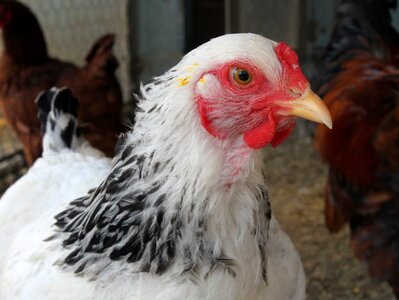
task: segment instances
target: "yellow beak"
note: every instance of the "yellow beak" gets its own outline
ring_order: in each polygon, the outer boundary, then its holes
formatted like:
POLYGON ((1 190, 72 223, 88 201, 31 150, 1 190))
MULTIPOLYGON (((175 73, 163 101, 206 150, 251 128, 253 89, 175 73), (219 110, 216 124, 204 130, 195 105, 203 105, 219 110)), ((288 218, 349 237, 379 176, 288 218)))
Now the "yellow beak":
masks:
POLYGON ((328 109, 321 99, 309 88, 308 88, 303 95, 299 98, 292 101, 285 103, 287 104, 283 105, 289 109, 284 113, 287 115, 297 116, 319 123, 324 123, 328 128, 332 129, 332 121, 330 113, 328 109))

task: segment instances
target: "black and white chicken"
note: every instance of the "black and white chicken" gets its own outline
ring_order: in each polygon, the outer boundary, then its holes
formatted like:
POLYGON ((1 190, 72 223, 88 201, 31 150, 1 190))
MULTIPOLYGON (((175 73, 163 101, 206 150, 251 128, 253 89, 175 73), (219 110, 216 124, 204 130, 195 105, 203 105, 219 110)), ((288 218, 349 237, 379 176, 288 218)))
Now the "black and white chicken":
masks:
POLYGON ((1 299, 152 299, 156 300, 189 299, 239 299, 252 300, 305 299, 305 277, 299 256, 290 240, 272 216, 265 178, 262 151, 258 150, 270 144, 275 147, 286 139, 294 126, 294 116, 300 116, 331 126, 329 111, 312 91, 298 64, 296 53, 284 43, 277 43, 254 34, 232 34, 214 39, 187 54, 178 65, 142 88, 142 97, 133 130, 121 137, 113 163, 98 154, 78 136, 75 115, 76 105, 68 90, 53 90, 42 95, 38 102, 42 109, 41 119, 47 122, 44 140, 44 154, 24 177, 11 187, 0 202, 0 255, 2 260, 0 288, 1 299))

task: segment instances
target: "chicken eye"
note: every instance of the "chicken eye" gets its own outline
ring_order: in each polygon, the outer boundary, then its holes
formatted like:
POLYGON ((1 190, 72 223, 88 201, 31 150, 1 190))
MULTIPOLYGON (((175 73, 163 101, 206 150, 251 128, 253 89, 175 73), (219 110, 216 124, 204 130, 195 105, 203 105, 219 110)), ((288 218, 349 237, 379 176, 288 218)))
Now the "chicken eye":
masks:
POLYGON ((233 68, 231 72, 231 75, 235 82, 236 82, 241 85, 245 85, 251 82, 252 78, 251 74, 245 69, 239 68, 233 68))

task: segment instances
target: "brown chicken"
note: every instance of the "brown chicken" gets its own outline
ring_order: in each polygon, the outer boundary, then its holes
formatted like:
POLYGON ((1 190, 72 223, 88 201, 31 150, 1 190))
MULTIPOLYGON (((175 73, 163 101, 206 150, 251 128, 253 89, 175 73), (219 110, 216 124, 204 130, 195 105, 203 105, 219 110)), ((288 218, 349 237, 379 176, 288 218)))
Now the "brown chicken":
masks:
POLYGON ((348 222, 351 233, 351 244, 357 257, 366 263, 370 274, 374 277, 388 282, 399 299, 399 67, 399 36, 391 24, 390 10, 396 7, 396 0, 342 0, 339 5, 337 21, 330 42, 323 55, 316 81, 313 85, 325 101, 332 115, 334 129, 330 131, 320 126, 316 133, 316 144, 322 156, 329 165, 329 172, 325 196, 325 216, 327 227, 333 232, 337 232, 348 222))
POLYGON ((85 136, 93 146, 103 151, 109 156, 113 155, 113 151, 119 133, 124 129, 120 121, 122 105, 121 91, 115 73, 118 63, 112 52, 114 41, 114 35, 107 35, 100 38, 93 46, 86 59, 86 65, 81 69, 72 64, 49 57, 44 37, 38 21, 28 7, 16 1, 0 1, 0 27, 2 35, 2 42, 0 39, 0 69, 0 100, 5 117, 23 145, 26 161, 30 166, 42 153, 40 124, 37 118, 37 109, 34 101, 40 91, 46 90, 54 86, 68 86, 80 100, 80 107, 79 122, 85 125, 85 136))

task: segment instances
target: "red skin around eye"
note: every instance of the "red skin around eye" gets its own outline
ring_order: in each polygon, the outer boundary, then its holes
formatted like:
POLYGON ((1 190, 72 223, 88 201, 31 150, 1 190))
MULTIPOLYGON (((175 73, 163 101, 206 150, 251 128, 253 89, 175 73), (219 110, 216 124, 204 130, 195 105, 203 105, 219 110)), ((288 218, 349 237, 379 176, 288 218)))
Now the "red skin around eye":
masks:
MULTIPOLYGON (((227 64, 220 67, 208 73, 216 76, 224 87, 234 92, 237 96, 249 94, 256 94, 262 93, 262 90, 270 89, 269 83, 261 72, 255 68, 247 64, 242 63, 237 61, 232 61, 227 64), (244 85, 238 83, 234 81, 231 77, 231 72, 232 68, 240 68, 248 70, 252 76, 252 80, 248 84, 244 85), (259 84, 260 81, 263 84, 259 84)), ((202 98, 202 96, 198 95, 197 100, 200 117, 202 125, 211 135, 220 139, 225 139, 227 134, 218 129, 214 127, 208 116, 212 109, 206 104, 206 100, 202 98)), ((227 101, 225 105, 230 105, 227 101)))
MULTIPOLYGON (((248 124, 253 124, 252 128, 243 128, 243 138, 248 147, 255 149, 260 149, 270 144, 275 147, 281 143, 288 137, 295 125, 294 121, 281 122, 288 117, 281 116, 277 111, 281 112, 284 108, 277 106, 279 101, 289 100, 292 96, 289 92, 291 85, 297 91, 303 92, 308 85, 308 83, 297 63, 297 58, 295 52, 285 44, 280 44, 276 48, 276 54, 282 62, 284 76, 280 79, 284 82, 273 83, 268 80, 263 73, 253 66, 242 62, 232 61, 207 73, 217 77, 223 88, 226 88, 240 99, 246 99, 240 108, 235 100, 225 99, 225 106, 233 105, 237 107, 237 113, 247 111, 243 106, 250 105, 251 113, 249 116, 242 116, 248 118, 248 124), (252 77, 252 81, 245 85, 235 82, 231 75, 231 68, 240 68, 248 70, 252 77), (265 120, 254 124, 252 120, 261 120, 265 120), (283 127, 278 124, 285 124, 283 127)), ((214 108, 207 104, 210 103, 199 94, 197 100, 201 122, 204 128, 213 136, 220 139, 224 139, 228 136, 228 132, 214 126, 209 118, 210 114, 214 108)), ((233 116, 237 118, 237 114, 233 116)))
POLYGON ((269 82, 261 72, 256 68, 248 64, 236 61, 232 61, 213 72, 219 79, 223 86, 233 91, 235 94, 240 95, 258 93, 262 90, 269 88, 269 82), (252 80, 247 84, 242 84, 235 82, 233 78, 231 78, 231 70, 234 68, 238 68, 247 70, 252 76, 252 80))

